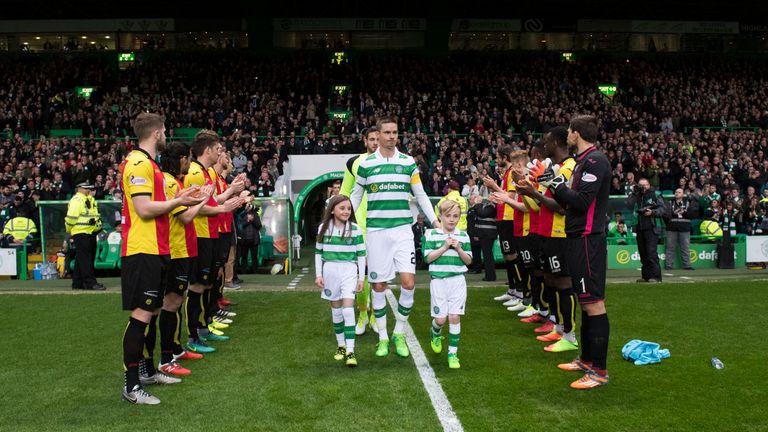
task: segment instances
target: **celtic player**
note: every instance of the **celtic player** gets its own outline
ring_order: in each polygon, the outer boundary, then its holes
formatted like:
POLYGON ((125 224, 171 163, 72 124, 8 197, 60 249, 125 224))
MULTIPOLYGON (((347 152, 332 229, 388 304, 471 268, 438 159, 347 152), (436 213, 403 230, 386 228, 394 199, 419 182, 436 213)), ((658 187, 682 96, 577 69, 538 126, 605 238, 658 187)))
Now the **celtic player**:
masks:
MULTIPOLYGON (((340 194, 349 197, 355 184, 355 179, 361 162, 378 149, 378 136, 376 127, 370 127, 362 132, 367 152, 351 158, 347 161, 342 184, 340 190, 340 194)), ((359 312, 359 318, 355 330, 356 335, 361 335, 365 333, 366 325, 370 324, 371 328, 376 331, 374 314, 370 310, 370 288, 367 278, 364 283, 363 291, 357 297, 357 305, 359 312)), ((355 219, 365 237, 367 210, 367 195, 364 193, 362 201, 355 211, 355 219)))
POLYGON ((368 264, 368 276, 373 288, 372 304, 379 333, 379 341, 376 352, 377 357, 386 357, 389 352, 389 341, 386 324, 387 304, 385 293, 388 281, 394 279, 396 271, 400 275, 401 285, 397 318, 392 338, 397 354, 406 358, 410 353, 404 337, 404 330, 414 299, 416 255, 412 229, 413 218, 408 201, 413 194, 419 206, 434 227, 440 227, 428 198, 423 188, 416 163, 411 156, 400 153, 396 147, 398 136, 397 120, 385 116, 377 121, 379 149, 360 163, 351 199, 354 209, 359 208, 365 192, 367 194, 368 210, 366 219, 368 264))

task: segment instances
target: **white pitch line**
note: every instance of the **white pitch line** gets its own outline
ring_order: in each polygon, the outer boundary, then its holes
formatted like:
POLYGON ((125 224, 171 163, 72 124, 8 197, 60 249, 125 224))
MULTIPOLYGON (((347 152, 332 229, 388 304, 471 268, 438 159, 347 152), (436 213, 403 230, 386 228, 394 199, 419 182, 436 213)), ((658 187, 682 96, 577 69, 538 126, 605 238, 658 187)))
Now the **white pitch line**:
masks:
POLYGON ((685 276, 680 276, 681 279, 689 280, 693 278, 685 276))
POLYGON ((667 276, 673 276, 673 274, 669 273, 665 273, 662 275, 667 276))
MULTIPOLYGON (((405 335, 407 344, 410 349, 412 357, 425 389, 429 396, 434 409, 444 431, 455 432, 463 432, 463 428, 450 403, 423 351, 410 325, 406 321, 405 330, 405 335)), ((396 317, 400 315, 397 311, 397 307, 398 303, 391 290, 387 289, 386 294, 391 309, 396 317)))

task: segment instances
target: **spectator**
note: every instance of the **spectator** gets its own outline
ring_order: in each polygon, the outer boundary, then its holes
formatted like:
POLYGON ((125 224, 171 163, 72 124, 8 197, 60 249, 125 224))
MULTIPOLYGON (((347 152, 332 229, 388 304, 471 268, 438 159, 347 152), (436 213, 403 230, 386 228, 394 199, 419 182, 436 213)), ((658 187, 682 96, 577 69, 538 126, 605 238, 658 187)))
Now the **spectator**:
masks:
POLYGON ((423 214, 419 213, 417 217, 417 221, 412 226, 413 235, 414 239, 416 255, 416 264, 419 268, 423 268, 424 266, 422 250, 422 238, 429 227, 425 223, 423 214))
POLYGON ((474 195, 478 195, 479 197, 480 192, 474 177, 470 177, 467 181, 467 183, 463 186, 461 196, 467 199, 474 195))
POLYGON ((256 186, 254 195, 258 197, 267 197, 271 196, 272 192, 274 191, 274 187, 271 179, 269 176, 268 172, 262 172, 256 186))
POLYGON ((664 204, 662 198, 658 197, 647 179, 641 178, 629 199, 628 204, 633 207, 638 219, 635 229, 637 236, 637 244, 642 266, 642 277, 636 282, 661 282, 662 278, 657 250, 659 236, 661 232, 660 222, 664 212, 664 204))
POLYGON ((244 274, 249 273, 254 273, 258 263, 258 249, 260 242, 260 232, 262 225, 260 218, 256 210, 251 210, 246 212, 240 226, 237 231, 239 235, 238 240, 239 250, 239 272, 244 274), (251 262, 250 266, 248 265, 249 257, 251 262))
POLYGON ((677 188, 673 199, 667 203, 665 211, 666 235, 666 246, 665 269, 671 270, 676 259, 676 253, 679 244, 680 253, 683 269, 688 270, 692 270, 689 250, 691 230, 691 222, 698 214, 698 203, 696 200, 686 196, 682 188, 677 188))

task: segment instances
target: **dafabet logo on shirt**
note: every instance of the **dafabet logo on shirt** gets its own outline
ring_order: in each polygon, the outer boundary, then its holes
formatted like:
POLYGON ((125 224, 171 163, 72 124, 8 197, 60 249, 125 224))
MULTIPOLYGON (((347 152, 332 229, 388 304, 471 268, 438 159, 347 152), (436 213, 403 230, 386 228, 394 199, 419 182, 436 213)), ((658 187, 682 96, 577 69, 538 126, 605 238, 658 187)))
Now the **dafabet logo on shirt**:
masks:
POLYGON ((371 192, 390 192, 405 191, 405 185, 397 183, 385 183, 381 184, 373 184, 371 187, 371 192))

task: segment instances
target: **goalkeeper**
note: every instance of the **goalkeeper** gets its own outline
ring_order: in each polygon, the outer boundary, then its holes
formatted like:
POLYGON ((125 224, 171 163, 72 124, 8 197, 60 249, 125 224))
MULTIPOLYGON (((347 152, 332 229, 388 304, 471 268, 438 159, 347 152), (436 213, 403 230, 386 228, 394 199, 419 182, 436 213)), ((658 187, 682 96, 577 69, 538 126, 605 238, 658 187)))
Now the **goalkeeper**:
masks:
MULTIPOLYGON (((362 133, 367 152, 351 158, 347 161, 342 184, 340 190, 340 194, 345 196, 350 197, 355 184, 358 168, 361 162, 367 157, 378 149, 378 132, 375 126, 365 129, 362 133)), ((373 330, 377 331, 374 314, 370 307, 370 288, 367 277, 365 278, 363 291, 357 295, 356 301, 359 312, 359 318, 355 330, 356 335, 361 335, 365 333, 366 325, 370 325, 373 330)), ((367 197, 364 195, 363 199, 355 212, 355 220, 365 236, 366 229, 367 209, 367 197)))

